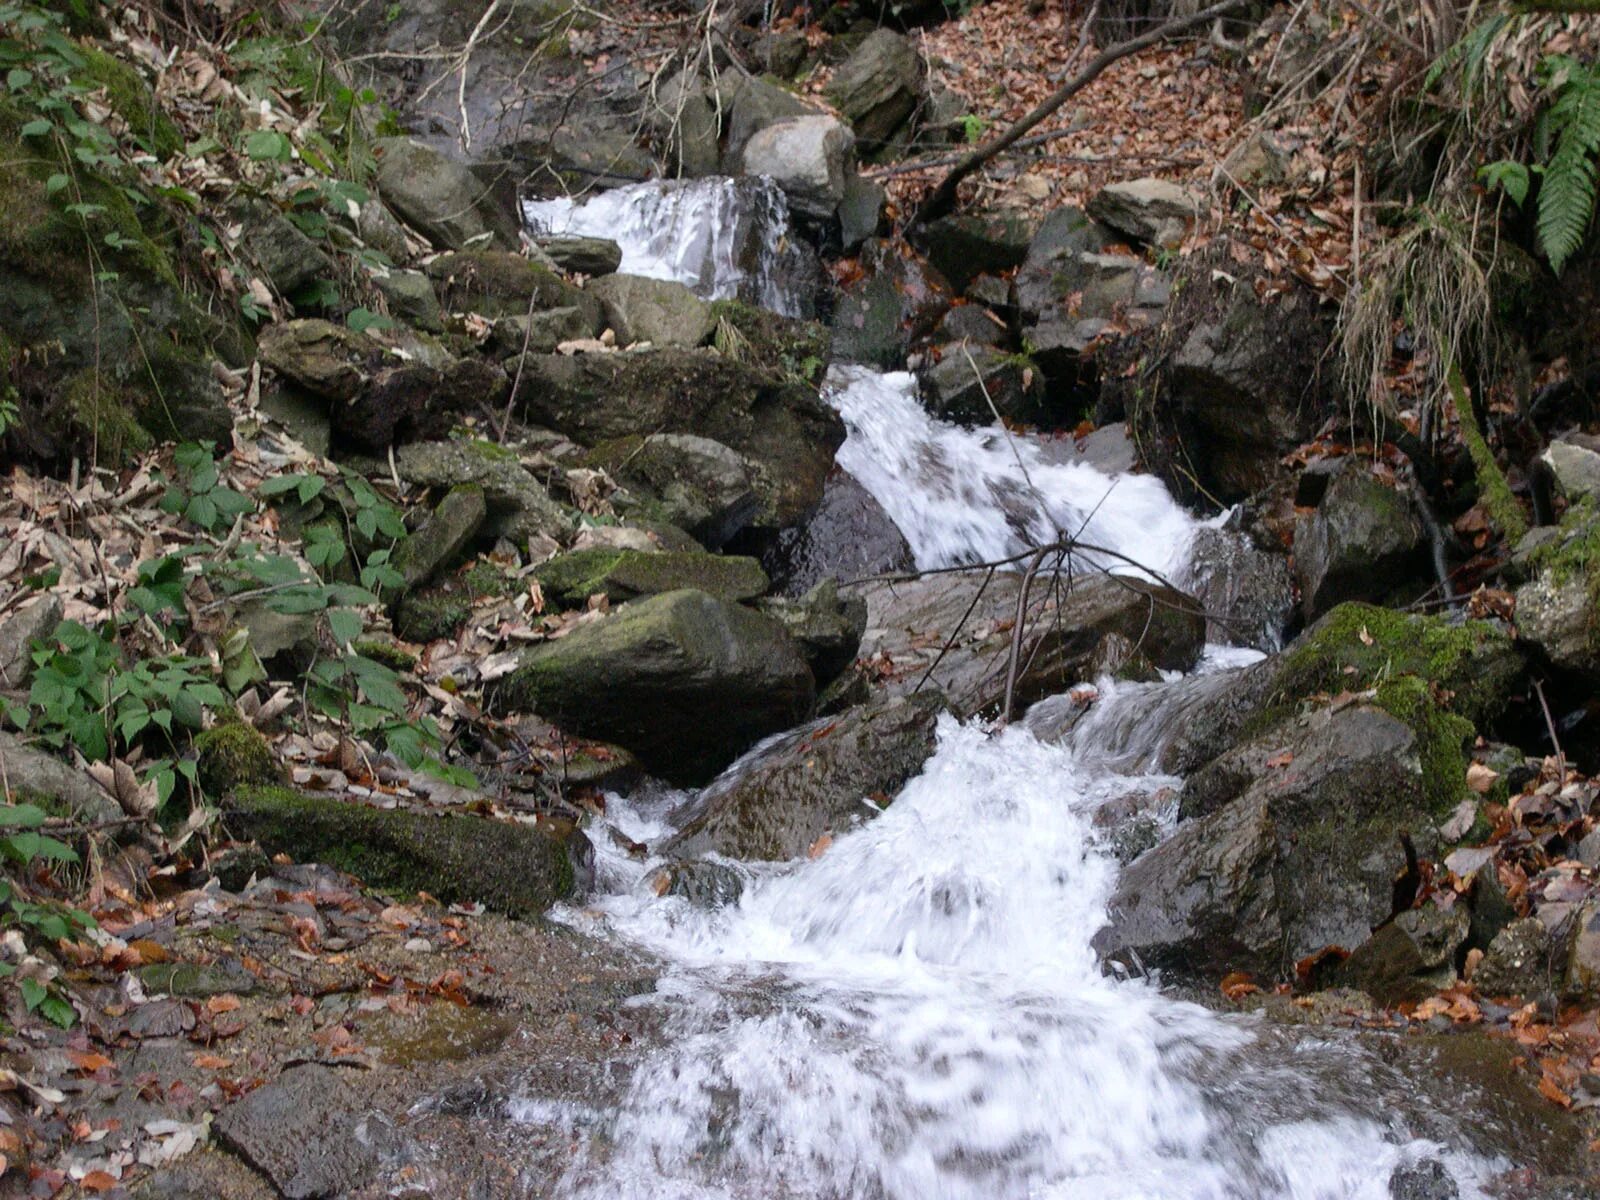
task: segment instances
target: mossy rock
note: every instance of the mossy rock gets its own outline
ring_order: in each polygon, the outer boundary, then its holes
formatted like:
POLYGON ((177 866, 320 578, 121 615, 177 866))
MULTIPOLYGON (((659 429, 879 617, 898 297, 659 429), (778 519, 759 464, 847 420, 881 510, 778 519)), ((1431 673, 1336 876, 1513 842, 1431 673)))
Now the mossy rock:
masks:
POLYGON ((819 387, 832 355, 832 333, 818 322, 793 319, 734 300, 723 300, 712 303, 710 313, 713 323, 712 344, 725 355, 755 364, 765 370, 819 387))
POLYGON ((432 260, 425 269, 434 282, 444 306, 451 311, 472 311, 491 318, 526 317, 530 307, 537 311, 574 306, 584 314, 591 329, 599 329, 601 305, 596 298, 562 279, 559 275, 521 255, 507 251, 479 250, 448 253, 432 260))
POLYGON ((240 786, 278 782, 282 776, 278 762, 265 738, 253 727, 239 720, 229 720, 220 723, 198 735, 193 742, 198 758, 198 771, 202 788, 209 796, 221 796, 240 786))
POLYGON ((561 554, 534 572, 547 596, 573 607, 580 607, 594 594, 604 594, 614 603, 685 588, 693 588, 724 600, 737 602, 756 598, 767 591, 769 582, 757 559, 690 552, 646 552, 622 549, 592 548, 561 554))
POLYGON ((512 916, 535 916, 574 894, 592 866, 592 847, 581 833, 569 830, 550 832, 520 824, 463 815, 433 815, 397 810, 381 810, 356 803, 306 796, 285 788, 253 787, 236 790, 223 803, 225 823, 237 835, 257 841, 270 854, 284 853, 302 862, 321 862, 355 875, 371 886, 408 896, 423 891, 446 903, 477 901, 512 916))
POLYGON ((86 64, 73 81, 103 88, 107 105, 126 122, 133 137, 144 147, 164 161, 184 149, 184 137, 176 124, 158 108, 151 87, 131 65, 94 47, 81 45, 76 48, 86 64))
POLYGON ((472 607, 470 599, 455 580, 448 581, 405 595, 398 604, 394 618, 396 632, 408 642, 426 642, 454 636, 471 616, 472 607))

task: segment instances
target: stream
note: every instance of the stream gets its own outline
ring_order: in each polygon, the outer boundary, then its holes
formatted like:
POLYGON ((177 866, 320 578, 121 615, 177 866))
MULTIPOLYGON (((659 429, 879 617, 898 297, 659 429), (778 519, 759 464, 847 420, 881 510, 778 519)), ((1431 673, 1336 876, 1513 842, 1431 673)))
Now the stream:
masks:
MULTIPOLYGON (((1024 720, 1002 730, 943 718, 936 754, 885 810, 807 861, 737 865, 747 880, 737 903, 708 909, 650 887, 655 862, 631 859, 598 827, 596 894, 558 919, 642 950, 663 964, 656 993, 634 1000, 659 1012, 666 1042, 639 1059, 620 1108, 528 1095, 510 1105, 512 1121, 565 1129, 578 1151, 557 1192, 572 1198, 1092 1198, 1096 1200, 1384 1200, 1395 1167, 1437 1158, 1470 1198, 1509 1163, 1462 1140, 1441 1098, 1351 1040, 1221 1013, 1163 992, 1157 981, 1106 976, 1089 942, 1102 922, 1118 868, 1092 818, 1099 804, 1137 792, 1157 796, 1179 783, 1148 766, 1181 717, 1190 680, 1100 685, 1100 701, 1057 745, 1037 738, 1024 720)), ((1106 474, 1000 429, 959 429, 925 414, 911 376, 836 368, 828 391, 850 430, 838 460, 884 505, 924 569, 998 558, 1064 530, 1165 573, 1181 573, 1198 523, 1150 476, 1106 474)), ((624 243, 625 269, 683 280, 708 295, 754 293, 789 311, 783 288, 761 273, 779 254, 738 255, 720 231, 741 220, 727 187, 696 185, 608 193, 585 209, 558 201, 529 213, 544 229, 602 232, 624 243)), ((655 786, 608 798, 607 823, 631 842, 661 845, 692 796, 655 786)), ((1231 670, 1257 655, 1215 646, 1196 673, 1231 670)), ((770 196, 758 196, 763 237, 778 237, 770 196)))

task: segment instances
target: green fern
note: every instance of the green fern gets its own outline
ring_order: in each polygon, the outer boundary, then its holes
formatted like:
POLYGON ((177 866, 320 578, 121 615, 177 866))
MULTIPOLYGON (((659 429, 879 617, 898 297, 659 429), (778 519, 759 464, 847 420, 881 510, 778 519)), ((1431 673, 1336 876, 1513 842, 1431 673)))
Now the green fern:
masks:
POLYGON ((1556 97, 1546 116, 1546 128, 1554 150, 1543 167, 1539 196, 1537 230, 1540 246, 1557 274, 1582 244, 1593 214, 1596 196, 1597 168, 1596 155, 1600 150, 1600 72, 1567 56, 1551 56, 1544 64, 1556 97))

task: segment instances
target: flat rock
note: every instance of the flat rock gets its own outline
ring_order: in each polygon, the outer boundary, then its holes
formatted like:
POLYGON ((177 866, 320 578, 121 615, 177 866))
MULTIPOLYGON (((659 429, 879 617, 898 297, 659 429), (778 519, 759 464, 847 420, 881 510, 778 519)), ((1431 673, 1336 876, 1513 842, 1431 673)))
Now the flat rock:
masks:
POLYGON ((366 1114, 366 1102, 359 1072, 308 1064, 292 1068, 223 1110, 213 1126, 221 1142, 268 1178, 287 1200, 308 1200, 348 1194, 366 1182, 379 1165, 375 1148, 355 1130, 366 1114))

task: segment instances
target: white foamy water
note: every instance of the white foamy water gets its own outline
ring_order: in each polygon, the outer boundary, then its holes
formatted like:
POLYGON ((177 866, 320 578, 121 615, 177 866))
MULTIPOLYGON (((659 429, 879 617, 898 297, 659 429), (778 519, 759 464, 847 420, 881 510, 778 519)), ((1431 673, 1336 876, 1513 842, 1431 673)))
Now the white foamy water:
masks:
MULTIPOLYGON (((1088 464, 1051 462, 1034 439, 1008 436, 1000 427, 967 429, 932 417, 918 401, 915 377, 908 373, 881 373, 859 367, 840 367, 830 375, 829 397, 847 424, 848 436, 837 459, 878 501, 907 538, 919 568, 996 560, 1057 539, 1062 532, 1123 555, 1169 578, 1183 563, 1198 522, 1173 501, 1161 481, 1150 475, 1107 476, 1088 464)), ((1110 558, 1105 565, 1128 572, 1129 565, 1110 558)))
POLYGON ((536 234, 591 236, 610 239, 622 246, 622 273, 682 282, 707 299, 742 299, 790 316, 806 311, 789 239, 789 212, 785 195, 768 179, 712 177, 685 181, 650 181, 610 190, 579 201, 566 198, 523 202, 525 221, 536 234))

